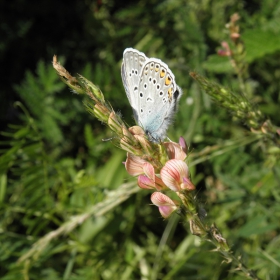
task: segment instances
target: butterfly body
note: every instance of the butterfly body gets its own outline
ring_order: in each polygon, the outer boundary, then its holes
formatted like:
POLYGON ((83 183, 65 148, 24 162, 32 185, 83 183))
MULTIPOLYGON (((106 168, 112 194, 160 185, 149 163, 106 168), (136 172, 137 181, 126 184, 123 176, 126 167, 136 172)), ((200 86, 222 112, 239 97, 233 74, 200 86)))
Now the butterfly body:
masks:
POLYGON ((181 90, 176 84, 174 75, 165 63, 158 59, 154 58, 147 58, 144 53, 128 47, 124 52, 123 57, 122 72, 122 78, 127 96, 133 110, 134 117, 136 121, 144 130, 150 140, 157 143, 163 140, 166 136, 166 132, 168 127, 172 121, 173 116, 176 111, 177 104, 182 94, 181 90))

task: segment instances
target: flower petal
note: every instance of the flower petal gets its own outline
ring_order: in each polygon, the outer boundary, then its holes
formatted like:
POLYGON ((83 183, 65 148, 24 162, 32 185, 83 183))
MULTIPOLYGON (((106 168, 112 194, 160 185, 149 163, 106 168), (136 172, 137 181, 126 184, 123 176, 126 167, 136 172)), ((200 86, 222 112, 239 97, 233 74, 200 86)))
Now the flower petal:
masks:
POLYGON ((143 169, 143 165, 147 162, 139 157, 133 155, 129 153, 128 152, 127 157, 125 164, 125 167, 128 173, 133 176, 137 176, 144 173, 143 169))
POLYGON ((155 182, 146 176, 144 175, 139 175, 138 180, 138 186, 143 189, 155 189, 155 182))
POLYGON ((179 144, 184 152, 187 154, 188 152, 188 147, 185 140, 181 135, 179 139, 179 144))
POLYGON ((189 178, 184 177, 183 179, 183 183, 181 184, 181 188, 184 189, 191 190, 195 190, 196 187, 194 185, 190 180, 189 178))
POLYGON ((169 160, 161 170, 160 175, 161 173, 161 178, 167 187, 176 192, 181 190, 181 188, 180 184, 183 183, 183 177, 188 178, 188 168, 187 164, 183 161, 182 160, 172 159, 173 160, 169 160))
POLYGON ((151 196, 151 200, 154 205, 159 206, 176 206, 176 203, 166 195, 160 192, 154 192, 151 196))
POLYGON ((183 149, 178 143, 172 142, 165 142, 163 143, 166 149, 169 159, 175 159, 184 160, 186 158, 186 154, 183 149))
POLYGON ((162 217, 164 218, 168 218, 177 208, 178 207, 166 206, 160 206, 159 209, 159 211, 162 217))
POLYGON ((143 167, 143 171, 146 176, 154 181, 155 181, 155 173, 154 168, 150 163, 146 162, 147 163, 144 163, 143 167))
POLYGON ((151 200, 153 203, 154 204, 159 207, 160 215, 161 213, 162 217, 167 218, 178 208, 177 203, 169 198, 169 197, 159 192, 156 192, 151 195, 151 200))
POLYGON ((156 174, 155 176, 155 185, 156 189, 160 191, 160 190, 164 190, 167 189, 166 185, 164 183, 161 178, 159 178, 156 174))
POLYGON ((172 175, 170 175, 167 169, 163 167, 160 174, 161 174, 162 181, 163 181, 165 185, 173 191, 178 192, 176 191, 180 191, 180 184, 174 179, 172 175))

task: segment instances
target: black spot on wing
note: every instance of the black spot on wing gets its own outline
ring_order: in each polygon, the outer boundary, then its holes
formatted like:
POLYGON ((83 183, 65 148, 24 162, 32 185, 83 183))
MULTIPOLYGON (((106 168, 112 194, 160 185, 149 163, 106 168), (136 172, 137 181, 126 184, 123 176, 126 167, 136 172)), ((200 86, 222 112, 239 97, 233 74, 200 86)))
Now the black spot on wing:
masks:
POLYGON ((176 101, 180 93, 178 89, 174 92, 173 97, 176 101))
POLYGON ((180 94, 180 90, 177 88, 175 92, 173 94, 173 98, 175 103, 174 106, 174 113, 177 109, 178 103, 178 98, 180 94))

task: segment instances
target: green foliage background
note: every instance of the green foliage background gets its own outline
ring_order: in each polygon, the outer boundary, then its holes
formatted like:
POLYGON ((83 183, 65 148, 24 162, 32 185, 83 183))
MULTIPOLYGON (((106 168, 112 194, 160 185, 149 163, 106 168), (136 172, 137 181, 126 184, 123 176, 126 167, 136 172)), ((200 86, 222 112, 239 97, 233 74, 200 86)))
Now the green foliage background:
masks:
POLYGON ((280 124, 279 104, 280 58, 280 3, 271 0, 249 1, 217 0, 162 1, 148 0, 123 2, 110 0, 86 1, 22 1, 17 0, 1 4, 0 17, 1 100, 0 105, 1 129, 0 188, 0 278, 4 280, 19 279, 245 279, 244 275, 234 272, 235 266, 224 262, 219 254, 211 251, 214 247, 190 234, 188 225, 181 223, 176 215, 164 222, 155 206, 150 205, 150 192, 136 188, 136 180, 127 174, 122 163, 126 155, 109 141, 101 141, 113 137, 108 128, 87 113, 83 104, 84 97, 74 94, 60 81, 51 64, 52 56, 57 53, 60 62, 73 74, 79 73, 99 86, 112 106, 130 126, 135 124, 121 81, 120 70, 123 50, 129 46, 145 52, 147 56, 160 58, 169 65, 184 92, 174 124, 169 130, 168 136, 175 141, 181 134, 190 146, 190 162, 192 179, 197 187, 197 198, 208 213, 207 222, 216 224, 228 241, 237 257, 239 255, 248 267, 255 270, 261 279, 280 279, 280 176, 279 149, 262 140, 257 140, 247 127, 234 119, 230 113, 215 104, 189 75, 189 71, 195 71, 229 88, 234 92, 240 92, 239 81, 226 57, 220 57, 216 54, 222 40, 229 40, 225 27, 233 13, 239 13, 242 39, 246 47, 246 60, 249 64, 249 76, 245 84, 249 100, 257 105, 276 126, 280 124))

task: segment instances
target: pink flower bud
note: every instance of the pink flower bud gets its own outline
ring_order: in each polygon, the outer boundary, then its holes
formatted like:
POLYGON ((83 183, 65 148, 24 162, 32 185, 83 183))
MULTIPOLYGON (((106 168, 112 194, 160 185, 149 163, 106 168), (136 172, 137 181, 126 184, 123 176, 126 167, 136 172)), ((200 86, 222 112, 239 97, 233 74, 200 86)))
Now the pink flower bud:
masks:
POLYGON ((184 152, 187 154, 188 150, 188 148, 185 140, 181 135, 179 139, 179 144, 184 152))
POLYGON ((133 135, 138 135, 145 136, 145 132, 144 131, 141 127, 137 126, 133 126, 129 128, 130 133, 133 135))
POLYGON ((230 34, 231 39, 235 40, 239 38, 240 38, 240 34, 238 33, 234 33, 230 34))
POLYGON ((218 55, 221 56, 231 56, 232 54, 231 50, 230 49, 229 44, 225 41, 224 40, 221 44, 221 45, 223 49, 219 50, 218 51, 218 55))
POLYGON ((115 132, 120 135, 122 135, 122 125, 120 123, 118 118, 119 118, 117 114, 116 113, 112 111, 109 116, 108 121, 108 126, 115 132))
POLYGON ((217 54, 220 56, 230 56, 230 53, 226 52, 228 51, 222 50, 218 50, 217 54))
POLYGON ((221 44, 222 47, 227 50, 230 50, 229 44, 225 41, 222 41, 221 44))

